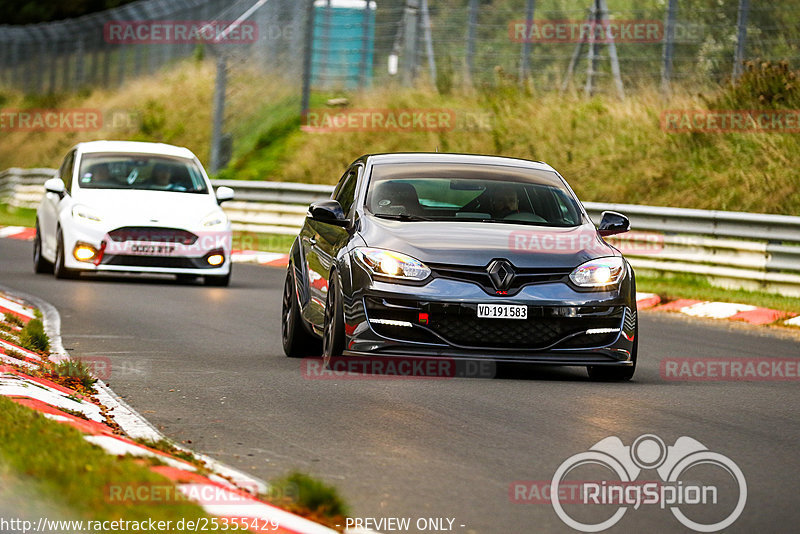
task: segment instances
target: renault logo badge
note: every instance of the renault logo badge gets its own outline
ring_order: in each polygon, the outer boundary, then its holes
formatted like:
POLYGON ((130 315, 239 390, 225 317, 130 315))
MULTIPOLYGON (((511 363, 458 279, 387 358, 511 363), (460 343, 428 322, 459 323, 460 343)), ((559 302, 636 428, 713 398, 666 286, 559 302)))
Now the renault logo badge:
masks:
POLYGON ((487 271, 496 290, 501 291, 505 291, 511 286, 515 276, 515 272, 513 267, 509 261, 502 259, 495 259, 488 266, 487 271))

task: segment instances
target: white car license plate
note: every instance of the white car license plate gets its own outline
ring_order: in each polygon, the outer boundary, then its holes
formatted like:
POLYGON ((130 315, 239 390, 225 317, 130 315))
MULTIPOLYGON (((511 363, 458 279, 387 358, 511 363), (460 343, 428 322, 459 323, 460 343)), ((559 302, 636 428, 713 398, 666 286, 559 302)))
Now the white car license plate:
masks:
POLYGON ((491 304, 478 304, 477 309, 478 318, 492 318, 515 319, 527 319, 527 306, 523 305, 491 304))
POLYGON ((131 244, 129 248, 129 253, 133 255, 156 256, 165 256, 172 255, 175 251, 175 246, 171 244, 163 245, 137 244, 131 244))

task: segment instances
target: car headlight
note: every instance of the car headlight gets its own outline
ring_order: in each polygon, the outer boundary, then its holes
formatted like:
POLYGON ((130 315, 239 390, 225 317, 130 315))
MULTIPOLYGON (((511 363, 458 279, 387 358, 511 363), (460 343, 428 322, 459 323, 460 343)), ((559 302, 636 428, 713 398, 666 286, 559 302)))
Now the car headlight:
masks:
POLYGON ((72 217, 80 221, 97 222, 103 221, 99 214, 87 206, 77 205, 72 208, 72 217))
POLYGON ((612 287, 617 285, 624 274, 625 270, 624 260, 620 257, 615 256, 599 258, 586 262, 574 269, 570 275, 570 279, 577 287, 594 288, 612 287))
POLYGON ((354 254, 358 261, 370 271, 373 275, 383 276, 400 279, 420 281, 425 280, 431 273, 430 269, 418 260, 407 255, 397 252, 383 249, 363 247, 359 247, 354 250, 354 254))
POLYGON ((204 228, 211 228, 220 226, 224 226, 228 221, 228 219, 224 212, 220 211, 216 211, 211 213, 204 218, 201 223, 204 228))

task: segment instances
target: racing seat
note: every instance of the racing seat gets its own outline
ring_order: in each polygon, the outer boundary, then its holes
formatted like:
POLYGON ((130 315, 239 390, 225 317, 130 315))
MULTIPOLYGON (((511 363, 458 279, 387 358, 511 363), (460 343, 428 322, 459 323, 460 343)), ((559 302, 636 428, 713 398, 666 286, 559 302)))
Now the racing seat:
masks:
POLYGON ((405 214, 412 215, 421 215, 423 210, 421 205, 415 188, 409 183, 389 181, 380 185, 376 190, 374 206, 376 206, 376 213, 390 214, 395 215, 405 214))

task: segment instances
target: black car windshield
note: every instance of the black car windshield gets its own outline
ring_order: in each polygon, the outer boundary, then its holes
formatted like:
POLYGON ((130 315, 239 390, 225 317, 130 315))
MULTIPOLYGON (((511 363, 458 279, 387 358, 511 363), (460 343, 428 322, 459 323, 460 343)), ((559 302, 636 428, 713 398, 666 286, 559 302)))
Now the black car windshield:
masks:
POLYGON ((82 157, 78 181, 81 189, 128 189, 166 191, 192 193, 207 193, 208 189, 200 169, 194 161, 183 158, 136 154, 87 154, 82 157))
POLYGON ((373 168, 366 199, 366 210, 377 217, 405 221, 418 221, 422 220, 498 222, 544 226, 571 227, 582 224, 582 213, 574 197, 557 174, 551 171, 499 165, 413 163, 415 164, 377 164, 373 168))

